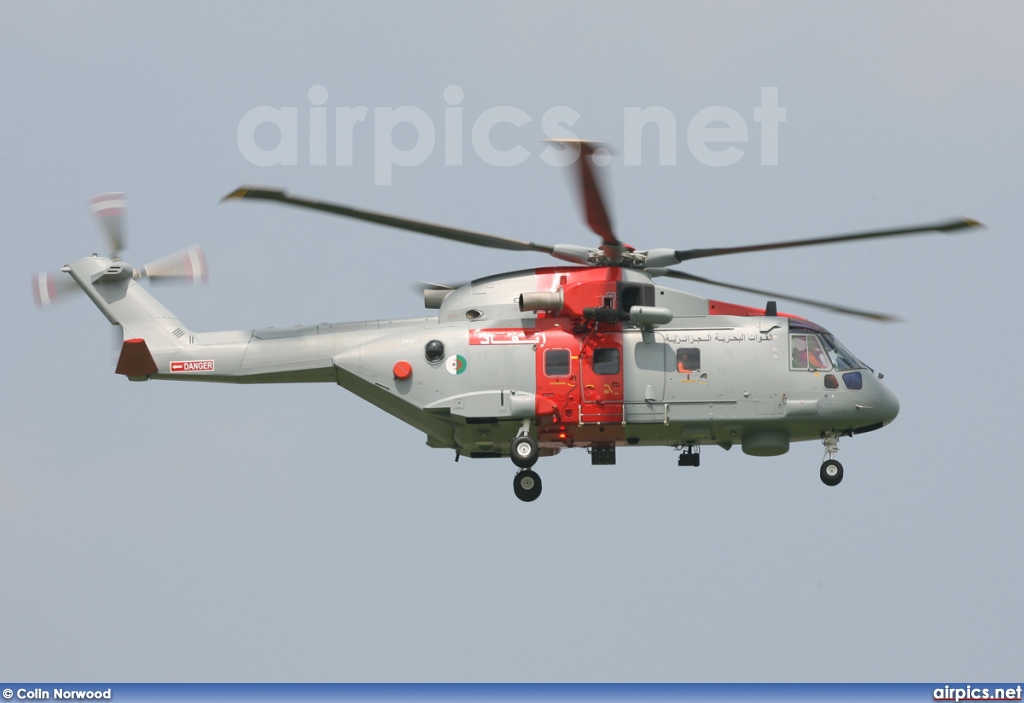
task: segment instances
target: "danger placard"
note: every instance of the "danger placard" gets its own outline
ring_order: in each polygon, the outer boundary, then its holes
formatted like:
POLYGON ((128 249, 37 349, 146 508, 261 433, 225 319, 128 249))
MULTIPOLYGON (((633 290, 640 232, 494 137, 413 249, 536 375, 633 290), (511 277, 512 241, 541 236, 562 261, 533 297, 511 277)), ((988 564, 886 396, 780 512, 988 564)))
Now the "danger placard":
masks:
POLYGON ((186 372, 191 372, 214 371, 214 360, 196 360, 194 361, 171 361, 170 371, 173 373, 186 372))

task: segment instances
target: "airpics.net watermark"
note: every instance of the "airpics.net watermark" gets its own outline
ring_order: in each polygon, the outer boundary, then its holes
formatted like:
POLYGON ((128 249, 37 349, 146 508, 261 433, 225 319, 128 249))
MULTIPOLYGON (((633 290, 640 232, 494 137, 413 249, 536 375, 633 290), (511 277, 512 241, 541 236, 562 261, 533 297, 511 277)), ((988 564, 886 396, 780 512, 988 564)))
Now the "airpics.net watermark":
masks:
MULTIPOLYGON (((499 124, 507 137, 508 125, 518 130, 533 121, 533 117, 520 108, 506 105, 488 108, 472 118, 463 113, 464 90, 458 85, 450 85, 443 91, 444 113, 441 138, 445 166, 461 166, 465 161, 466 123, 471 120, 469 139, 474 157, 483 163, 498 167, 517 166, 534 155, 520 143, 507 149, 495 146, 492 136, 499 124)), ((438 129, 428 111, 409 105, 398 107, 374 107, 372 113, 374 184, 391 186, 394 167, 410 168, 422 164, 433 154, 438 142, 438 129)), ((245 160, 260 167, 299 165, 300 159, 299 133, 300 107, 258 106, 246 112, 237 126, 237 145, 245 160), (271 139, 258 139, 258 130, 265 137, 269 132, 271 139)), ((309 166, 327 166, 332 150, 334 166, 353 166, 357 133, 371 128, 369 106, 339 106, 333 108, 333 151, 329 143, 327 89, 319 84, 308 89, 308 145, 305 150, 309 166)), ((686 143, 692 157, 705 166, 722 167, 736 164, 746 153, 737 145, 749 142, 748 124, 740 112, 725 106, 709 106, 698 111, 686 125, 686 143)), ((622 151, 624 166, 642 166, 643 137, 657 139, 658 165, 677 165, 678 119, 666 106, 624 107, 623 112, 622 151)), ((786 121, 786 109, 778 104, 778 87, 762 87, 760 105, 753 108, 753 120, 759 127, 760 165, 771 166, 779 164, 779 124, 786 121)), ((580 139, 572 130, 582 115, 569 106, 551 106, 540 116, 540 127, 548 140, 569 140, 580 139)), ((575 162, 581 150, 570 143, 545 143, 538 156, 551 166, 566 166, 575 162)), ((595 163, 602 166, 610 163, 610 155, 604 148, 595 151, 595 163)))

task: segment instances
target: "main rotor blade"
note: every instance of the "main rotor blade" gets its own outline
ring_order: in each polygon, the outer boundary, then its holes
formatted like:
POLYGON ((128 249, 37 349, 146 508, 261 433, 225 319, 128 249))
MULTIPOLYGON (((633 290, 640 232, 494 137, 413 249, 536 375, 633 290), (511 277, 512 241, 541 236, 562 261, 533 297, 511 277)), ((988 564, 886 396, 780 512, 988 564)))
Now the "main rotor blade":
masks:
POLYGON ((126 209, 125 192, 112 192, 97 195, 90 199, 90 208, 97 217, 106 237, 111 257, 117 259, 125 247, 123 231, 123 217, 126 209))
POLYGON ((713 280, 671 269, 652 269, 646 271, 653 276, 665 276, 689 281, 698 282, 760 295, 772 299, 778 298, 829 310, 835 312, 868 318, 873 320, 887 322, 899 321, 901 319, 888 314, 861 310, 851 308, 821 301, 777 293, 749 287, 736 285, 713 280))
POLYGON ((583 200, 583 208, 588 226, 602 238, 603 244, 601 248, 608 257, 614 261, 628 246, 623 244, 615 235, 596 174, 591 164, 595 150, 595 144, 586 140, 566 139, 553 139, 552 141, 563 145, 567 148, 577 147, 580 153, 577 161, 579 168, 579 186, 583 200))
POLYGON ((481 246, 516 251, 535 251, 550 254, 555 250, 553 246, 507 238, 400 217, 297 196, 288 195, 284 190, 244 186, 225 196, 222 200, 249 198, 274 201, 296 206, 330 213, 443 238, 481 246))
POLYGON ((745 246, 679 250, 675 252, 677 262, 682 262, 698 258, 779 249, 799 247, 885 237, 899 236, 931 232, 939 232, 950 233, 971 228, 982 227, 981 223, 970 218, 956 218, 945 221, 931 224, 909 227, 880 230, 849 234, 745 246))

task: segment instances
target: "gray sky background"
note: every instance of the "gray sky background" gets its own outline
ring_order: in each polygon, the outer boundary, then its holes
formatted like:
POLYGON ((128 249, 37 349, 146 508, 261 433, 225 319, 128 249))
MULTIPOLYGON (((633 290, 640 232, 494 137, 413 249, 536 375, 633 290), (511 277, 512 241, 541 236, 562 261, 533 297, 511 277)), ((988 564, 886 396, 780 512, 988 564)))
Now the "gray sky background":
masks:
MULTIPOLYGON (((5 336, 0 376, 0 679, 167 681, 886 681, 1017 680, 1023 675, 1024 478, 1019 453, 1022 384, 1018 366, 1024 100, 1024 5, 921 2, 812 3, 177 3, 10 3, 0 5, 0 226, 7 272, 0 282, 5 336), (85 202, 97 192, 128 191, 128 260, 140 264, 197 241, 205 248, 212 274, 205 288, 162 288, 156 295, 195 331, 425 315, 408 285, 415 280, 450 281, 552 263, 540 255, 497 252, 258 203, 217 203, 240 183, 268 184, 345 203, 533 241, 592 244, 565 172, 540 161, 543 111, 561 104, 581 113, 572 131, 619 147, 605 178, 619 235, 638 247, 735 245, 973 216, 989 226, 981 232, 695 261, 687 270, 705 276, 902 315, 906 323, 882 325, 789 304, 781 309, 811 317, 884 375, 903 408, 892 427, 840 443, 847 478, 834 490, 820 484, 821 445, 803 443, 771 460, 706 448, 701 469, 678 469, 670 448, 620 451, 616 467, 592 467, 581 449, 539 463, 545 494, 533 505, 513 498, 508 460, 452 461, 452 452, 426 448, 423 436, 333 385, 247 386, 127 382, 114 375, 110 325, 83 299, 40 313, 31 302, 29 275, 104 249, 85 202), (424 165, 395 170, 393 186, 374 186, 372 122, 357 127, 354 166, 308 165, 307 90, 316 84, 328 89, 326 108, 419 106, 438 126, 438 145, 424 165), (299 165, 260 168, 244 160, 235 141, 241 116, 260 105, 300 109, 299 165), (719 104, 740 113, 751 131, 742 160, 724 169, 702 165, 686 148, 686 125, 699 110, 719 104), (678 123, 678 163, 659 167, 654 130, 645 133, 642 166, 623 166, 623 109, 656 105, 670 109, 678 123), (502 104, 522 108, 533 121, 494 130, 497 147, 525 146, 533 156, 519 167, 482 164, 469 147, 470 125, 485 110, 502 104), (788 120, 780 126, 779 166, 761 166, 754 113, 762 87, 777 87, 788 120), (444 166, 442 143, 445 87, 464 89, 465 165, 444 166)), ((697 294, 761 306, 761 298, 694 285, 697 294)))

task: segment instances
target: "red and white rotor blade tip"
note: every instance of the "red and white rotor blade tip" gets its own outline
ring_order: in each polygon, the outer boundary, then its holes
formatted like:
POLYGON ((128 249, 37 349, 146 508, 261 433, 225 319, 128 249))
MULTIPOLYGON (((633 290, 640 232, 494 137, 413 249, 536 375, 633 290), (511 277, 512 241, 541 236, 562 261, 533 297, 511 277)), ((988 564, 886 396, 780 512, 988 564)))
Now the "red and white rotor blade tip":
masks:
POLYGON ((208 269, 205 256, 201 248, 197 245, 193 245, 185 249, 150 263, 143 267, 143 276, 155 280, 181 279, 193 284, 206 283, 208 276, 208 269))
POLYGON ((59 300, 64 299, 67 295, 72 294, 81 290, 70 276, 51 272, 40 272, 32 274, 32 291, 36 306, 42 308, 49 307, 59 300))
POLYGON ((125 192, 112 192, 97 195, 90 199, 90 208, 98 220, 106 236, 112 258, 118 258, 120 253, 125 247, 123 228, 123 220, 126 209, 125 192))

